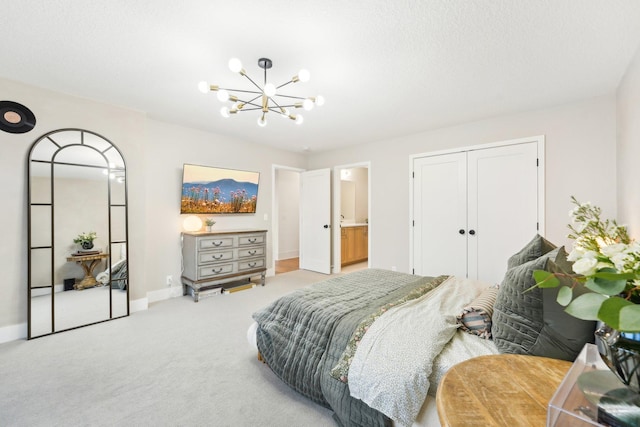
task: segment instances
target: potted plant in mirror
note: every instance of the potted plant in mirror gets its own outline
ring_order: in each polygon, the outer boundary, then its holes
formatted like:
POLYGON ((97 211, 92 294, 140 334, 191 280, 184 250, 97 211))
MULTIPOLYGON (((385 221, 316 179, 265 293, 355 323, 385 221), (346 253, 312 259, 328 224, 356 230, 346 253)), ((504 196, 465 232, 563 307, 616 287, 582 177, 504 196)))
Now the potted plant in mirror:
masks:
POLYGON ((92 231, 88 233, 81 233, 74 239, 74 243, 79 244, 83 250, 91 250, 94 246, 93 242, 97 237, 96 231, 92 231))
POLYGON ((535 286, 542 288, 560 287, 556 301, 564 307, 567 313, 577 318, 602 322, 596 331, 597 344, 603 360, 620 380, 636 392, 640 393, 640 333, 640 244, 629 237, 626 227, 617 224, 615 220, 601 219, 601 209, 588 203, 580 203, 572 196, 572 202, 575 206, 570 212, 571 222, 568 226, 570 232, 568 237, 574 241, 572 250, 567 259, 573 262, 573 273, 552 273, 540 270, 534 272, 535 286), (584 292, 574 297, 575 287, 584 287, 584 292))
POLYGON ((205 219, 206 231, 211 233, 213 225, 217 222, 211 217, 209 217, 205 219))

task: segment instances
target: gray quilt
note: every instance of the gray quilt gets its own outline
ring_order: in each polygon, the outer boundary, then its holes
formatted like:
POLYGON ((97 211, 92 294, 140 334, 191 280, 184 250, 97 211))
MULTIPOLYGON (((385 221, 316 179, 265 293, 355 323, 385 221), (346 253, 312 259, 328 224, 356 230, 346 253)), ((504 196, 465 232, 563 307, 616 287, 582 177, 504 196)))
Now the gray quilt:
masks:
POLYGON ((333 410, 336 422, 343 426, 391 426, 389 418, 369 407, 361 401, 350 397, 348 384, 337 380, 330 375, 331 369, 336 365, 355 329, 363 319, 385 304, 398 300, 411 291, 434 280, 430 278, 385 270, 369 269, 330 279, 299 290, 277 300, 267 307, 253 314, 254 320, 258 323, 257 338, 258 349, 273 372, 292 388, 315 402, 333 410))

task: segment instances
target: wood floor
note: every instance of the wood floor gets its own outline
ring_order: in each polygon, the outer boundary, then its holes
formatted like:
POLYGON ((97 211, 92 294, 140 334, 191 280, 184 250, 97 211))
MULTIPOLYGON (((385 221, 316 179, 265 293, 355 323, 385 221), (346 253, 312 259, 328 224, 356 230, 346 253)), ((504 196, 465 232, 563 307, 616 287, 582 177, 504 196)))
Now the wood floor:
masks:
POLYGON ((294 271, 299 269, 299 258, 291 258, 289 259, 281 260, 277 260, 275 264, 275 273, 278 274, 285 273, 290 271, 294 271))
MULTIPOLYGON (((292 258, 290 259, 280 260, 276 260, 275 265, 275 274, 279 274, 297 270, 299 269, 299 258, 292 258)), ((346 273, 366 268, 368 264, 366 260, 363 262, 342 267, 342 272, 346 273)))

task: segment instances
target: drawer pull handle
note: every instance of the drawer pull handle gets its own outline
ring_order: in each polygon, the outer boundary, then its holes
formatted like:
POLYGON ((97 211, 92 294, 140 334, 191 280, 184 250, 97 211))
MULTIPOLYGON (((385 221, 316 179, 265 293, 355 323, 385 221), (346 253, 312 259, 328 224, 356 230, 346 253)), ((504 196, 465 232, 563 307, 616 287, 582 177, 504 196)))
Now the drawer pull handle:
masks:
POLYGON ((217 274, 218 273, 222 272, 223 270, 223 268, 220 268, 216 269, 212 269, 212 272, 217 274))
POLYGON ((212 257, 214 260, 218 260, 223 258, 225 256, 222 254, 218 254, 220 255, 212 255, 212 257))
POLYGON ((250 266, 248 267, 255 267, 257 263, 255 262, 247 264, 250 266))
POLYGON ((221 241, 214 241, 211 243, 215 246, 219 246, 222 245, 223 242, 221 241))
POLYGON ((254 243, 258 240, 255 238, 250 238, 247 240, 251 243, 254 243))
POLYGON ((251 250, 253 251, 248 251, 249 255, 254 255, 258 252, 255 250, 251 250))

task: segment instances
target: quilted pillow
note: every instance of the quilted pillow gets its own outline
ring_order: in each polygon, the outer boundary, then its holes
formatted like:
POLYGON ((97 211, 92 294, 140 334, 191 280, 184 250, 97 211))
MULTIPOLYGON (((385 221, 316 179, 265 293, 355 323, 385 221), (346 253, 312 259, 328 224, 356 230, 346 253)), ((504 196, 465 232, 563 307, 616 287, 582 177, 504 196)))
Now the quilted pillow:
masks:
POLYGON ((534 270, 545 270, 553 272, 564 271, 570 265, 566 259, 566 252, 562 246, 537 258, 508 270, 500 287, 494 308, 492 334, 494 342, 501 353, 527 354, 573 361, 586 342, 592 342, 595 322, 584 321, 570 316, 564 312, 564 308, 556 302, 557 288, 540 289, 536 288, 529 290, 536 283, 532 276, 534 270))
POLYGON ((491 339, 492 318, 493 308, 498 292, 498 286, 496 285, 485 289, 477 298, 468 305, 464 307, 462 311, 457 317, 457 322, 460 326, 461 330, 485 339, 491 339))
POLYGON ((556 248, 556 246, 538 234, 518 252, 509 258, 507 264, 507 270, 530 261, 532 261, 549 252, 556 248))

